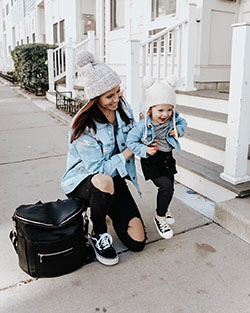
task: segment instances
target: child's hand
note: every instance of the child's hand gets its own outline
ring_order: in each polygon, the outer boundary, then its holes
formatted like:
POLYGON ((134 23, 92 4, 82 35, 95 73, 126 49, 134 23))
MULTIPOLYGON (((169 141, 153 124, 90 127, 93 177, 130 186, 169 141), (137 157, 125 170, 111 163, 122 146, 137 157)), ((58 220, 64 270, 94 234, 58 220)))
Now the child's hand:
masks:
MULTIPOLYGON (((174 129, 172 129, 169 134, 169 136, 171 136, 175 137, 175 133, 174 129)), ((177 133, 179 136, 177 128, 176 131, 177 129, 177 133)))
POLYGON ((148 146, 149 147, 153 147, 157 146, 158 139, 154 139, 148 146))
POLYGON ((146 149, 147 154, 151 155, 152 157, 157 151, 157 147, 156 146, 154 147, 147 147, 147 151, 146 149))

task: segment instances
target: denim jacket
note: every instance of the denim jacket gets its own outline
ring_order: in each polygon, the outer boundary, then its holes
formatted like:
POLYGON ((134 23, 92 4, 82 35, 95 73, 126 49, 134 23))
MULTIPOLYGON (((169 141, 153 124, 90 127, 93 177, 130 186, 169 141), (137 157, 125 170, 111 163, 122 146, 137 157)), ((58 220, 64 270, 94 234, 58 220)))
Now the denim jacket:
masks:
MULTIPOLYGON (((147 147, 155 139, 155 135, 152 123, 150 116, 147 116, 147 136, 145 142, 143 140, 145 133, 145 119, 143 119, 137 123, 137 124, 129 133, 126 143, 127 146, 134 154, 146 159, 149 155, 146 153, 147 147)), ((178 151, 180 151, 180 145, 178 141, 175 137, 168 135, 173 128, 173 119, 172 117, 166 131, 166 140, 172 147, 178 151)), ((184 132, 187 124, 185 119, 180 117, 178 112, 175 112, 175 123, 180 137, 184 136, 184 132)))
POLYGON ((124 121, 122 120, 118 111, 116 109, 117 131, 117 136, 116 134, 117 143, 120 153, 113 155, 113 152, 115 148, 115 143, 114 126, 109 123, 101 123, 94 121, 96 125, 96 133, 91 129, 87 127, 82 135, 77 139, 70 143, 70 139, 72 134, 72 128, 69 129, 68 138, 69 150, 67 156, 67 162, 66 171, 63 176, 61 183, 62 190, 66 194, 72 192, 86 177, 92 174, 101 173, 109 175, 113 177, 119 174, 122 177, 130 176, 129 177, 137 189, 138 193, 141 194, 138 184, 135 167, 134 156, 132 156, 127 162, 122 153, 126 148, 126 141, 129 130, 133 127, 134 123, 133 114, 131 109, 127 103, 121 99, 124 110, 131 120, 130 124, 126 125, 124 121))

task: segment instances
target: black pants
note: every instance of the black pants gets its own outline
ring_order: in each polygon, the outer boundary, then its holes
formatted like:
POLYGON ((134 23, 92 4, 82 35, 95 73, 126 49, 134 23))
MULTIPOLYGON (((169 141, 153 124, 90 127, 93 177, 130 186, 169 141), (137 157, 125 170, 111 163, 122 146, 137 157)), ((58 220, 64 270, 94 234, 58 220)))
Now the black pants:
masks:
POLYGON ((157 202, 156 214, 159 216, 165 216, 165 215, 168 210, 169 205, 172 199, 174 191, 174 176, 162 176, 152 179, 153 183, 158 187, 157 202))
POLYGON ((115 230, 122 243, 132 251, 139 251, 143 249, 145 245, 145 240, 141 242, 133 239, 129 236, 127 231, 129 222, 135 217, 139 218, 143 222, 137 206, 129 190, 125 180, 118 175, 114 179, 113 177, 115 191, 113 195, 99 190, 92 184, 91 180, 94 175, 90 175, 77 186, 74 191, 67 195, 69 198, 78 198, 82 199, 86 206, 90 206, 91 212, 91 219, 93 223, 93 233, 100 234, 107 232, 106 218, 107 214, 111 219, 115 230))

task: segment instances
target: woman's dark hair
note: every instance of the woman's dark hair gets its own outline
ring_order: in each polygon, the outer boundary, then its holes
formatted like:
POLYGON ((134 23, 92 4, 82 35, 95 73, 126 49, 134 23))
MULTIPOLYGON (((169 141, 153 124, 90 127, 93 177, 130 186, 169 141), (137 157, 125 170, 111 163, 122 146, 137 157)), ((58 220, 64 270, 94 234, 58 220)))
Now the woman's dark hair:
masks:
MULTIPOLYGON (((92 129, 96 132, 96 126, 94 120, 95 120, 101 123, 109 123, 109 122, 106 117, 103 113, 99 108, 97 104, 99 99, 99 97, 97 97, 89 101, 90 108, 85 111, 79 112, 79 113, 76 117, 72 125, 72 130, 73 130, 70 142, 71 143, 75 140, 79 138, 85 130, 87 126, 88 127, 92 129)), ((131 120, 127 115, 122 106, 122 101, 125 101, 120 98, 117 109, 121 117, 121 118, 125 123, 127 125, 129 124, 131 120)))

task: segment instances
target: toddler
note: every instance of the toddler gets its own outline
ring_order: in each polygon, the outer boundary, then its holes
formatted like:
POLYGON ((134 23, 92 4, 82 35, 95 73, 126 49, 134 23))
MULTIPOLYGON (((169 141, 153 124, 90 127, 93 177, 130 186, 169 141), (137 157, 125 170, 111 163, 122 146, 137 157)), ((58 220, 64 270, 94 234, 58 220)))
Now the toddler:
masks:
POLYGON ((175 110, 176 98, 175 94, 176 78, 174 76, 161 80, 156 80, 151 77, 144 78, 145 96, 145 103, 146 109, 145 116, 129 133, 127 139, 127 147, 137 155, 141 157, 141 164, 143 173, 146 180, 151 180, 158 188, 156 214, 153 220, 157 230, 161 237, 168 239, 174 235, 170 225, 174 223, 174 218, 172 217, 168 208, 174 193, 174 174, 177 173, 175 164, 175 160, 172 155, 172 149, 180 150, 180 145, 178 141, 179 137, 183 136, 187 124, 185 119, 181 118, 175 110))

